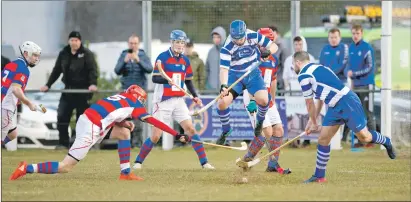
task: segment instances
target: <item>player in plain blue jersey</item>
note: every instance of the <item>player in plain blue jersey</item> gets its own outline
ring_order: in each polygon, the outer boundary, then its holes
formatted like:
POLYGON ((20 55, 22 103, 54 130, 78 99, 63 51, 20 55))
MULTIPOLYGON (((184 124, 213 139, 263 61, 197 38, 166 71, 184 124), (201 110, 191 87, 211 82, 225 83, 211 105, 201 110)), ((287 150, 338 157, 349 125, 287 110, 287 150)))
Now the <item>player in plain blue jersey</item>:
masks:
POLYGON ((218 102, 218 112, 222 126, 222 133, 217 141, 217 144, 224 144, 227 136, 231 133, 230 118, 230 106, 234 99, 246 89, 255 99, 258 106, 257 123, 254 131, 255 137, 261 136, 263 122, 268 109, 269 109, 269 95, 260 71, 259 68, 255 68, 252 72, 238 83, 228 92, 228 87, 238 79, 256 63, 263 59, 267 58, 278 50, 278 46, 268 38, 261 34, 246 28, 245 22, 241 20, 234 20, 230 25, 230 34, 220 51, 220 80, 222 85, 220 90, 222 98, 218 102), (259 50, 261 50, 261 58, 260 55, 259 50))
POLYGON ((341 125, 345 123, 356 135, 361 142, 381 144, 386 148, 389 157, 394 160, 396 156, 390 138, 382 135, 376 131, 371 131, 366 127, 367 121, 360 101, 357 95, 342 83, 331 69, 322 65, 309 62, 309 54, 303 50, 293 55, 294 68, 298 76, 298 80, 302 89, 304 98, 306 99, 307 110, 309 114, 309 121, 306 127, 306 134, 316 131, 320 131, 320 135, 318 139, 317 156, 315 174, 304 183, 319 182, 326 182, 325 174, 327 163, 330 158, 330 142, 332 138, 336 133, 341 125), (321 110, 324 103, 328 106, 328 108, 321 127, 317 124, 317 118, 321 110), (317 106, 315 106, 313 98, 318 99, 317 106))

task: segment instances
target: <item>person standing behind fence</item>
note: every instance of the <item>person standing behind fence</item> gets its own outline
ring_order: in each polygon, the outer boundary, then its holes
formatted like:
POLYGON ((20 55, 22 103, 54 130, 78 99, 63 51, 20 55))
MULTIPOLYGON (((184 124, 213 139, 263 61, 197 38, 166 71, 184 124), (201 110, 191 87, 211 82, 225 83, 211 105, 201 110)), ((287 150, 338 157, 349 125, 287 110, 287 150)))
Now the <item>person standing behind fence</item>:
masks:
MULTIPOLYGON (((366 42, 362 39, 363 33, 363 29, 361 25, 357 24, 352 26, 351 30, 353 43, 350 44, 349 49, 349 54, 347 66, 347 77, 351 78, 352 82, 352 89, 357 90, 374 90, 375 80, 374 82, 375 68, 375 62, 374 51, 370 44, 366 42)), ((375 121, 373 117, 373 92, 356 92, 361 101, 366 117, 368 121, 367 126, 369 130, 375 130, 376 128, 375 121)), ((362 146, 360 142, 359 146, 362 146)))
MULTIPOLYGON (((147 90, 147 81, 146 74, 153 72, 153 67, 150 61, 150 59, 142 49, 139 49, 140 42, 139 37, 132 33, 128 40, 128 49, 122 51, 115 67, 114 71, 116 74, 121 76, 121 89, 125 90, 132 85, 137 85, 141 87, 145 90, 147 90)), ((142 135, 143 128, 141 121, 133 121, 135 128, 131 135, 132 147, 137 146, 141 146, 143 142, 142 135)))
POLYGON ((194 49, 194 45, 192 40, 188 38, 185 50, 185 54, 189 59, 193 72, 194 76, 193 77, 193 82, 196 89, 201 90, 205 90, 206 86, 206 75, 204 63, 202 59, 200 59, 198 53, 193 50, 194 49))
MULTIPOLYGON (((325 45, 321 51, 319 58, 319 63, 324 66, 329 67, 346 86, 347 84, 347 78, 345 74, 348 58, 348 49, 349 49, 347 44, 341 43, 341 36, 339 28, 331 28, 328 33, 328 38, 329 44, 325 45)), ((347 136, 349 128, 344 124, 344 131, 342 141, 346 141, 347 136)))
POLYGON ((210 49, 208 53, 206 62, 205 67, 207 74, 207 89, 214 90, 218 90, 220 87, 220 51, 226 39, 226 32, 224 28, 220 26, 219 26, 215 28, 214 28, 211 33, 213 43, 213 47, 210 49))
MULTIPOLYGON (((62 81, 65 85, 65 89, 87 89, 92 92, 97 91, 97 65, 93 53, 87 48, 82 45, 80 32, 72 31, 69 35, 68 44, 60 51, 51 74, 46 85, 40 88, 40 91, 44 92, 48 91, 54 82, 63 74, 62 81)), ((70 145, 70 142, 68 134, 68 128, 72 114, 74 109, 76 109, 76 122, 79 117, 89 106, 89 101, 92 97, 92 93, 62 93, 59 103, 57 119, 57 126, 59 133, 59 144, 55 149, 68 149, 70 145)))
MULTIPOLYGON (((271 25, 267 27, 270 28, 273 32, 274 33, 273 36, 274 37, 273 41, 278 47, 278 49, 276 53, 275 54, 279 60, 277 61, 279 62, 278 65, 277 82, 277 86, 278 90, 284 90, 285 88, 283 77, 284 68, 284 64, 286 59, 290 54, 289 50, 286 48, 283 42, 283 40, 280 36, 280 34, 277 27, 273 25, 271 25)), ((283 93, 278 93, 277 91, 277 94, 281 96, 285 94, 283 93)))

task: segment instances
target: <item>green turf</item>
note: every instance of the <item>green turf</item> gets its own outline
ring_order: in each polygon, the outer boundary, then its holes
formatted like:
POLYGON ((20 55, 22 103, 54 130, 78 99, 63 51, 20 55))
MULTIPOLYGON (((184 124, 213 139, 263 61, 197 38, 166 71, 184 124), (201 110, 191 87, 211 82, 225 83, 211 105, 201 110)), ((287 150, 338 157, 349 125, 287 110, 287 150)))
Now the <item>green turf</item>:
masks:
MULTIPOLYGON (((70 173, 54 175, 35 174, 26 176, 16 181, 9 181, 8 178, 19 162, 23 160, 34 163, 50 160, 61 160, 66 153, 62 151, 38 150, 20 150, 16 152, 7 152, 3 150, 2 159, 2 200, 9 200, 120 200, 249 200, 351 200, 410 200, 410 153, 406 151, 399 152, 398 159, 390 160, 384 151, 376 149, 369 149, 365 152, 353 153, 347 149, 340 151, 332 151, 327 174, 328 183, 324 184, 302 184, 301 182, 313 174, 316 153, 315 149, 286 149, 281 152, 280 163, 285 167, 291 167, 293 174, 286 176, 264 172, 266 163, 262 162, 246 174, 248 180, 248 184, 238 184, 237 180, 244 174, 235 165, 235 158, 242 156, 243 152, 220 149, 207 148, 207 152, 210 162, 219 170, 213 171, 206 171, 201 169, 196 156, 191 148, 181 148, 166 152, 155 148, 144 163, 144 170, 137 172, 146 181, 118 181, 119 170, 117 150, 93 151, 70 173)), ((139 151, 132 150, 132 160, 139 151)))

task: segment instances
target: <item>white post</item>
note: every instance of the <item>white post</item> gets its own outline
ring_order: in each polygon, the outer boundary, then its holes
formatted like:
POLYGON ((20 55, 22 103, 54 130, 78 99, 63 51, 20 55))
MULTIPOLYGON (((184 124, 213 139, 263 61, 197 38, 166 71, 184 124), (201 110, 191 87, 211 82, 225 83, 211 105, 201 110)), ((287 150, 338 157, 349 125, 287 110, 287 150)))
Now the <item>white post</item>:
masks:
MULTIPOLYGON (((294 38, 294 37, 298 36, 300 32, 299 33, 300 25, 300 1, 291 1, 291 14, 290 18, 291 22, 290 21, 291 27, 291 36, 292 34, 290 41, 291 39, 291 45, 294 38)), ((292 52, 294 52, 294 49, 292 45, 292 52)))
MULTIPOLYGON (((381 64, 382 86, 381 91, 382 95, 381 112, 381 130, 382 134, 391 138, 391 119, 392 115, 391 110, 391 95, 392 79, 391 72, 392 46, 392 1, 382 1, 382 16, 381 49, 381 64)), ((381 146, 381 150, 385 147, 381 146)))

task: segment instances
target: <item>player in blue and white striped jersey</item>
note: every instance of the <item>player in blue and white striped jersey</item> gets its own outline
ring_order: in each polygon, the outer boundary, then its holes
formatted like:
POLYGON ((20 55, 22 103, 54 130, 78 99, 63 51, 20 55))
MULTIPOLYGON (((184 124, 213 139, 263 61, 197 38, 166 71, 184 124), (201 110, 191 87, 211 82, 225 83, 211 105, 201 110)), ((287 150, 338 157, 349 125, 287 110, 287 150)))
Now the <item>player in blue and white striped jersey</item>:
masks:
POLYGON ((361 103, 357 95, 342 83, 330 68, 309 62, 309 54, 304 51, 294 53, 293 58, 294 68, 298 76, 298 80, 302 89, 306 101, 307 109, 310 119, 306 127, 306 133, 309 134, 314 131, 320 131, 320 135, 318 140, 317 155, 315 174, 304 183, 317 182, 325 182, 325 172, 328 161, 330 157, 330 143, 331 139, 336 133, 341 125, 345 123, 356 135, 360 141, 369 143, 369 142, 381 144, 386 148, 389 157, 394 160, 396 156, 390 138, 386 137, 375 131, 369 131, 366 126, 367 122, 361 103), (317 118, 324 103, 328 106, 328 108, 321 127, 317 124, 317 118), (316 107, 313 98, 319 100, 316 107))
MULTIPOLYGON (((257 123, 254 132, 256 137, 261 137, 262 125, 265 118, 265 115, 269 107, 269 102, 270 100, 268 92, 258 66, 248 75, 238 83, 228 92, 228 86, 233 83, 258 62, 263 59, 267 59, 272 54, 276 52, 278 48, 276 44, 263 35, 254 31, 247 29, 244 21, 238 20, 234 20, 230 25, 230 34, 220 52, 220 80, 222 85, 220 90, 222 98, 218 103, 218 112, 222 125, 222 134, 216 143, 220 144, 224 144, 227 136, 231 133, 230 118, 230 105, 235 98, 242 93, 244 89, 247 89, 250 94, 254 97, 258 106, 257 123)), ((251 144, 264 146, 258 138, 255 138, 251 144)))

